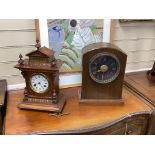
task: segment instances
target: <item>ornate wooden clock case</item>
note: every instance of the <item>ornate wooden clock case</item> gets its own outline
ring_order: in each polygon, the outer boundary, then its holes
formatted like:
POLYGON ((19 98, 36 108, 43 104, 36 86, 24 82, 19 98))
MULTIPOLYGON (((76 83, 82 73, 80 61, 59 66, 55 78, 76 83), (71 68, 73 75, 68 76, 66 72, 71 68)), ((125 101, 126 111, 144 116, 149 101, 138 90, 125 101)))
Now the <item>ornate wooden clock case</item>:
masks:
POLYGON ((107 43, 95 43, 87 46, 83 48, 82 71, 82 85, 81 90, 80 103, 87 103, 108 104, 120 104, 124 103, 122 97, 123 77, 124 79, 125 70, 127 55, 120 49, 114 45, 107 43))
POLYGON ((37 50, 31 52, 26 55, 27 57, 28 55, 29 59, 22 59, 22 55, 19 56, 20 58, 17 65, 14 67, 22 71, 21 72, 25 80, 26 84, 26 86, 24 92, 24 98, 22 103, 18 104, 18 107, 22 109, 28 109, 45 111, 56 112, 61 112, 65 104, 66 100, 63 94, 59 92, 59 70, 61 66, 62 62, 54 58, 54 52, 51 50, 45 47, 41 48, 39 42, 36 46, 37 50))

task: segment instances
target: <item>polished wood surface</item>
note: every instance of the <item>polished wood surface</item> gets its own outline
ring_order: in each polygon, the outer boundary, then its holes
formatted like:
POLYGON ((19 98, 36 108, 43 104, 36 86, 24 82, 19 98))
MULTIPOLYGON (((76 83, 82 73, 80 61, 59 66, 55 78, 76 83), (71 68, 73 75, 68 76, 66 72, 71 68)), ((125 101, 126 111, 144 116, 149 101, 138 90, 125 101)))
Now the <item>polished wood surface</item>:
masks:
MULTIPOLYGON (((129 118, 127 119, 130 120, 132 115, 138 116, 140 113, 140 118, 144 119, 143 114, 147 114, 151 113, 151 108, 146 104, 138 97, 137 97, 126 88, 123 89, 123 97, 125 101, 125 104, 121 105, 110 106, 96 105, 91 105, 79 104, 79 93, 80 87, 76 87, 74 88, 70 88, 61 90, 67 98, 67 102, 65 106, 63 111, 63 115, 59 117, 58 116, 54 116, 50 113, 46 112, 32 111, 21 110, 16 107, 18 103, 22 102, 23 94, 23 90, 17 91, 13 91, 9 92, 8 99, 8 104, 6 114, 5 129, 4 134, 16 134, 49 133, 53 133, 58 134, 67 131, 64 133, 71 133, 68 131, 72 131, 72 133, 80 133, 81 131, 86 129, 88 131, 94 128, 99 128, 102 126, 111 126, 114 122, 116 123, 125 118, 129 118), (142 112, 142 117, 141 115, 142 112)), ((121 124, 117 124, 114 128, 115 130, 116 126, 121 126, 121 124)), ((106 134, 106 130, 104 133, 106 134)))
MULTIPOLYGON (((127 86, 142 97, 147 101, 149 102, 152 107, 153 111, 151 117, 149 130, 148 134, 155 134, 155 83, 154 78, 150 77, 148 77, 148 74, 150 71, 141 71, 143 72, 139 72, 129 73, 126 75, 124 81, 125 79, 125 85, 127 86)), ((152 71, 154 71, 154 69, 155 65, 154 65, 151 71, 152 71)))
POLYGON ((129 87, 134 91, 143 97, 147 100, 153 105, 155 106, 155 82, 148 79, 147 76, 147 71, 141 71, 143 72, 138 72, 130 73, 126 74, 125 79, 124 77, 125 83, 128 87, 129 87))

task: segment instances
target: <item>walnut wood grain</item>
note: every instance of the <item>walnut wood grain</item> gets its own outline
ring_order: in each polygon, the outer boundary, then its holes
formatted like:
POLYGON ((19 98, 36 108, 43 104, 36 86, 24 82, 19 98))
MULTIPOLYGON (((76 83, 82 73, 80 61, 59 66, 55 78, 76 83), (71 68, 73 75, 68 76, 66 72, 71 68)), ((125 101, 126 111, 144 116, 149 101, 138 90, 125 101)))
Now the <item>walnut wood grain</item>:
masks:
MULTIPOLYGON (((111 134, 109 133, 118 134, 125 134, 125 126, 127 122, 130 118, 136 121, 135 117, 141 118, 146 121, 143 122, 142 120, 140 127, 141 129, 145 128, 142 126, 147 123, 144 122, 148 122, 147 119, 151 112, 151 108, 147 105, 139 98, 125 88, 123 90, 123 97, 125 101, 125 104, 117 106, 87 105, 83 104, 79 104, 78 92, 81 87, 76 87, 74 88, 62 89, 61 92, 63 92, 67 99, 67 102, 62 113, 67 115, 65 115, 58 117, 53 116, 47 112, 31 111, 21 110, 16 107, 18 103, 22 101, 23 95, 23 91, 13 91, 9 92, 8 99, 8 104, 7 108, 5 125, 5 129, 4 133, 7 134, 111 134), (118 132, 114 131, 118 129, 118 132)), ((146 124, 145 127, 146 129, 146 124)))
MULTIPOLYGON (((31 110, 29 109, 35 110, 53 112, 58 112, 58 113, 62 111, 66 101, 65 97, 61 97, 64 96, 59 94, 59 71, 62 64, 62 61, 58 60, 55 59, 54 55, 54 51, 46 47, 41 47, 39 42, 37 39, 37 43, 36 46, 37 50, 32 51, 25 55, 29 57, 30 58, 22 60, 23 57, 20 53, 19 57, 18 64, 14 67, 20 70, 22 75, 25 80, 26 87, 25 88, 23 99, 18 105, 18 107, 22 109, 26 109, 31 110), (45 77, 48 82, 48 87, 45 92, 39 93, 33 89, 31 82, 32 78, 35 75, 41 75, 45 77)), ((40 81, 38 84, 42 85, 41 84, 40 81)), ((45 85, 46 86, 42 86, 42 88, 47 86, 45 85)))

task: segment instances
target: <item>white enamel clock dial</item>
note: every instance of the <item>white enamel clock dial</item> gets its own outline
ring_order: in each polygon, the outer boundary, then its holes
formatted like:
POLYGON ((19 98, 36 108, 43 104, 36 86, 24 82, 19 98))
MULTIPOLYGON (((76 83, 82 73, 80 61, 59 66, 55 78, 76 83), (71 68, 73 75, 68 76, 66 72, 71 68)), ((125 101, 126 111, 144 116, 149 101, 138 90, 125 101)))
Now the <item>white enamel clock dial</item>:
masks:
POLYGON ((49 86, 49 84, 47 79, 45 75, 40 74, 36 74, 32 76, 30 80, 31 87, 34 92, 39 93, 43 93, 47 91, 49 86))

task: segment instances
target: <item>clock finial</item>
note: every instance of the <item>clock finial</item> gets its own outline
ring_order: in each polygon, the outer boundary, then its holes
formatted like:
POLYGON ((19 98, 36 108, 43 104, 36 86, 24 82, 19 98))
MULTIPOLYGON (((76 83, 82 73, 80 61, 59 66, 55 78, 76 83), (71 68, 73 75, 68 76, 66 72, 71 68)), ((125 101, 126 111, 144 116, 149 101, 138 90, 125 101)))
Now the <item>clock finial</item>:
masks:
POLYGON ((24 61, 22 58, 23 58, 22 54, 20 54, 19 57, 18 63, 21 65, 23 65, 24 61))
POLYGON ((52 67, 56 66, 56 59, 54 58, 50 60, 51 64, 51 68, 52 67))
POLYGON ((41 41, 37 40, 36 41, 37 44, 34 46, 38 49, 36 50, 39 50, 41 46, 40 43, 40 42, 41 41))
POLYGON ((57 102, 57 97, 56 90, 54 88, 52 95, 52 102, 55 103, 57 102))

